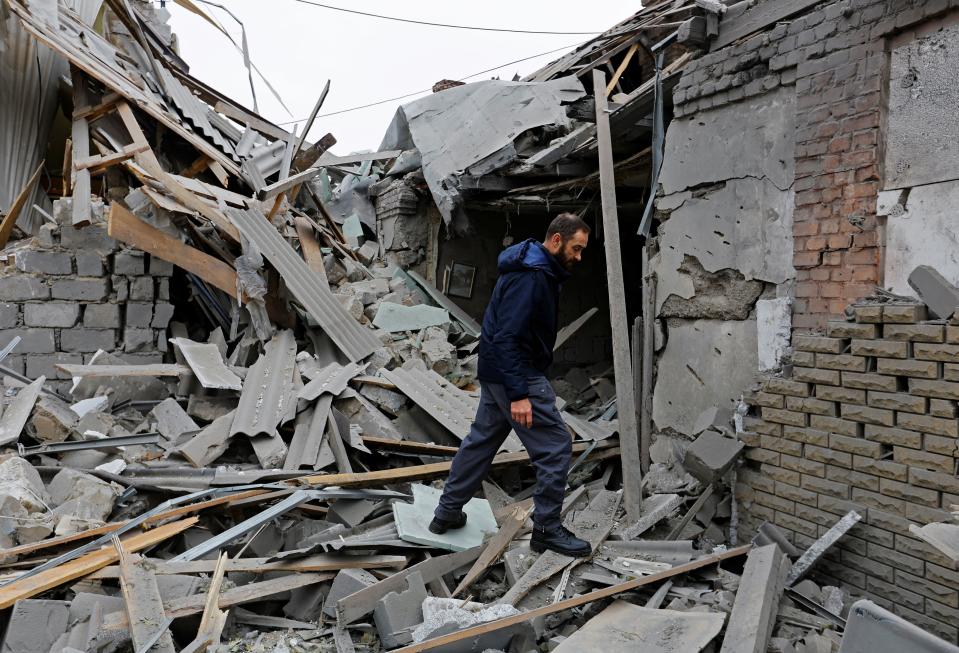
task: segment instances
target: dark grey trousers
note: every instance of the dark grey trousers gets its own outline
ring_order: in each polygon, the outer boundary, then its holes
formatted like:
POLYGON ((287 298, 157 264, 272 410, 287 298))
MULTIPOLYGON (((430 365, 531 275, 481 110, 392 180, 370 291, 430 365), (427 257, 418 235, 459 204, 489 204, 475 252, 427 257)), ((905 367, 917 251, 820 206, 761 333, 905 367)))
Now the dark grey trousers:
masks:
POLYGON ((462 442, 453 460, 451 469, 435 515, 442 519, 453 519, 473 496, 488 472, 492 460, 512 428, 516 432, 528 453, 536 471, 537 485, 534 495, 534 522, 539 526, 552 527, 561 524, 561 513, 572 450, 571 436, 556 407, 554 391, 545 376, 529 380, 529 399, 533 409, 532 427, 528 428, 519 425, 511 419, 510 402, 502 385, 481 382, 480 404, 469 434, 462 442))

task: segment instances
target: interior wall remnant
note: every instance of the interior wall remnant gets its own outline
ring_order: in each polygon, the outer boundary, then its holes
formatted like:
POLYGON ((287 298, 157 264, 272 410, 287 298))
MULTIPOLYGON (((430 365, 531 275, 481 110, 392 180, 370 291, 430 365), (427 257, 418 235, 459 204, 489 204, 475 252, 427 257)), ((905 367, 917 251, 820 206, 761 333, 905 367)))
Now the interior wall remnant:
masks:
POLYGON ((763 282, 755 280, 747 280, 741 272, 733 269, 725 269, 712 273, 705 271, 698 259, 686 253, 678 271, 692 282, 694 292, 690 298, 683 298, 676 294, 670 294, 662 303, 659 317, 675 317, 689 319, 711 319, 740 320, 747 319, 751 310, 762 293, 764 288, 763 282))
POLYGON ((778 369, 782 363, 791 341, 792 311, 792 299, 788 297, 778 297, 771 299, 760 299, 756 303, 757 341, 758 363, 759 371, 768 372, 778 369))
POLYGON ((950 26, 938 20, 914 36, 907 34, 900 38, 906 41, 893 47, 890 57, 884 184, 885 189, 903 188, 938 182, 959 179, 959 126, 955 114, 959 101, 959 67, 955 64, 959 56, 959 25, 954 18, 950 26))

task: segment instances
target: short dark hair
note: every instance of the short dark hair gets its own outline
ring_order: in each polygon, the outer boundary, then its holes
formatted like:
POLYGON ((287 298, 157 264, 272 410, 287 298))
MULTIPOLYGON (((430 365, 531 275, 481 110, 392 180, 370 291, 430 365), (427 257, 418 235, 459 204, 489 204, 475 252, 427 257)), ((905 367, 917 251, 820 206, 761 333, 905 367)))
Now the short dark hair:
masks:
POLYGON ((564 242, 573 237, 577 232, 581 231, 588 235, 592 229, 578 215, 571 213, 561 213, 552 220, 546 232, 546 240, 548 240, 555 234, 560 234, 564 242))

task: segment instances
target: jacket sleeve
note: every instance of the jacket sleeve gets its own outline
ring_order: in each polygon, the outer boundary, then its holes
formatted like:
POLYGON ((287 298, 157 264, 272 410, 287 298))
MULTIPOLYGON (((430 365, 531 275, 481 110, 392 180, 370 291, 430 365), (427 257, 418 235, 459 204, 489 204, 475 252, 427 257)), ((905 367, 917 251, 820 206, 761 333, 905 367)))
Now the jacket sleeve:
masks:
POLYGON ((493 343, 496 350, 500 370, 503 376, 507 396, 511 402, 526 398, 529 394, 526 375, 530 360, 528 329, 539 298, 538 288, 540 276, 539 272, 517 274, 503 290, 503 295, 500 301, 497 330, 493 338, 493 343))

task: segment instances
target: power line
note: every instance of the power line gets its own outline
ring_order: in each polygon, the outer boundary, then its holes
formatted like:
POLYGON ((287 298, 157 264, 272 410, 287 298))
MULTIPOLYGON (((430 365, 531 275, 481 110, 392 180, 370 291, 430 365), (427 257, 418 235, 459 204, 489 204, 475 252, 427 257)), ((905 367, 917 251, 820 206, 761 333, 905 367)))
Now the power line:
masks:
POLYGON ((470 26, 423 21, 383 15, 329 5, 309 0, 294 0, 300 3, 336 11, 380 19, 426 26, 478 31, 550 35, 596 35, 602 31, 584 32, 544 31, 470 26))
MULTIPOLYGON (((398 96, 362 105, 318 115, 317 117, 328 117, 384 104, 432 91, 432 88, 427 88, 398 96)), ((578 46, 580 44, 574 44, 515 60, 462 77, 457 81, 462 81, 512 65, 564 50, 568 50, 578 46)), ((276 123, 280 126, 304 122, 306 118, 278 123, 276 123)))

